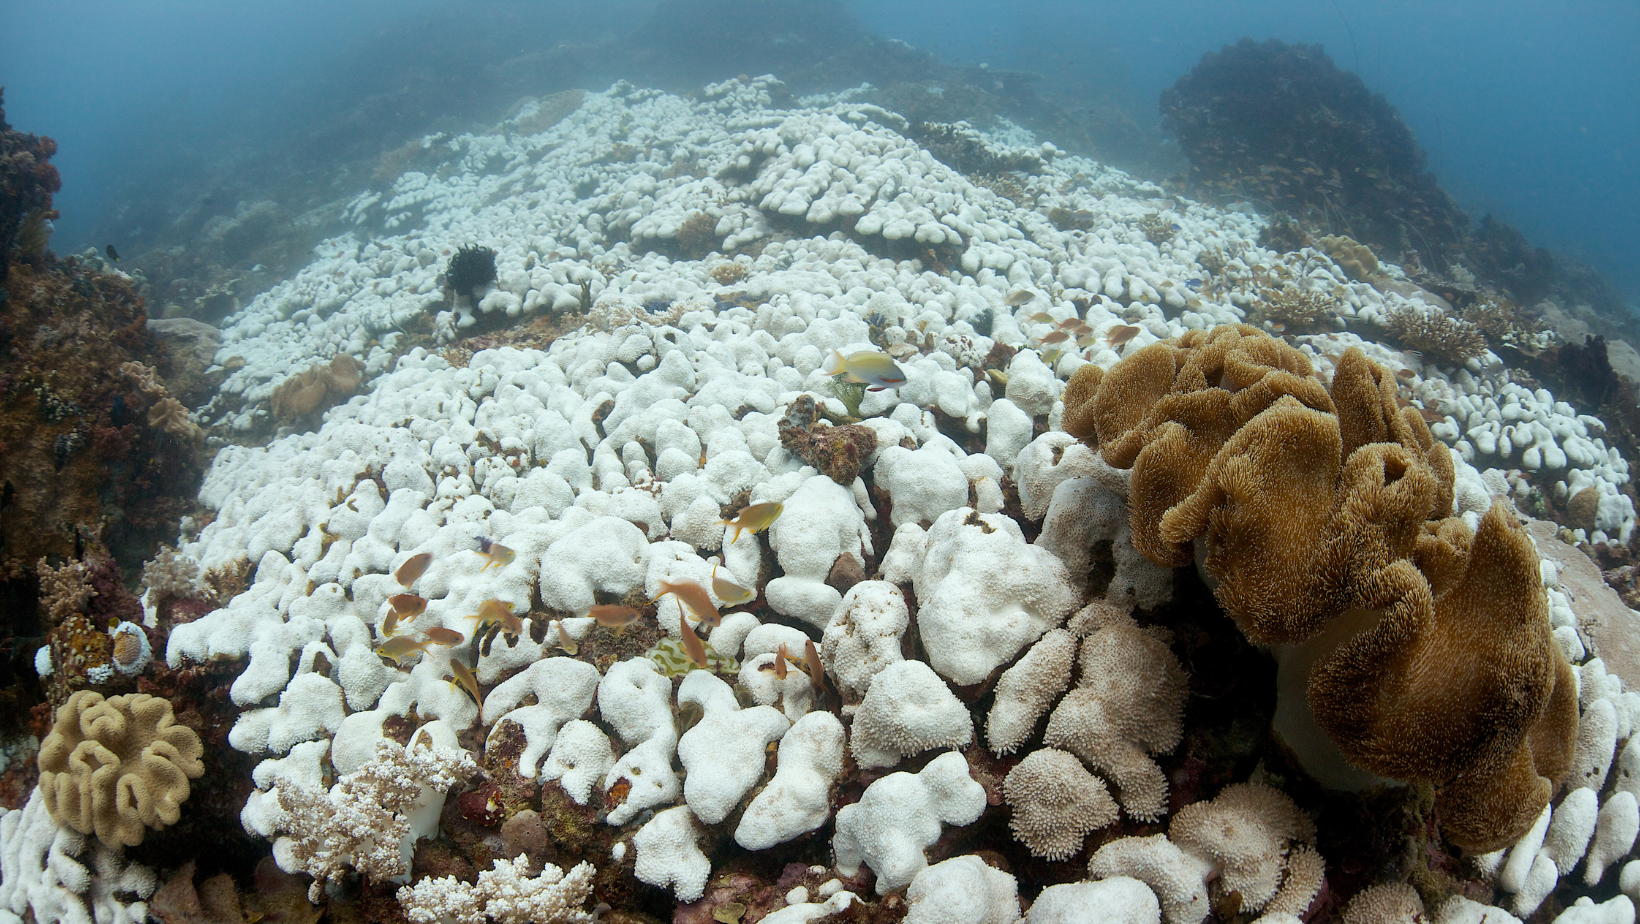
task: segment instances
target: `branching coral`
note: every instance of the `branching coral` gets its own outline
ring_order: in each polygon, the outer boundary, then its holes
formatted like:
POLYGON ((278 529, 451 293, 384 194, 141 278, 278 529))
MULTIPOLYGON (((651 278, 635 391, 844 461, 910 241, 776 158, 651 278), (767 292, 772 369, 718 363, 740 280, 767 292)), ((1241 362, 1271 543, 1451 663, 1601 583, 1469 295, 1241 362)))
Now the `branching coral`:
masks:
POLYGON ((279 787, 279 804, 287 816, 281 828, 289 833, 285 853, 292 866, 315 877, 309 892, 310 900, 318 902, 326 882, 339 879, 349 868, 380 882, 405 874, 409 868, 407 843, 413 834, 409 816, 427 803, 429 791, 441 795, 463 777, 478 769, 466 750, 414 742, 406 748, 383 741, 372 759, 344 777, 328 792, 297 785, 279 787))
POLYGON ((1253 642, 1307 644, 1283 656, 1288 689, 1306 686, 1314 719, 1354 766, 1394 778, 1432 782, 1439 787, 1444 830, 1454 844, 1488 851, 1518 838, 1546 803, 1551 785, 1568 771, 1577 722, 1569 669, 1551 634, 1534 551, 1504 508, 1495 506, 1472 541, 1462 521, 1452 519, 1452 458, 1414 411, 1397 408, 1392 376, 1352 349, 1339 361, 1329 395, 1295 352, 1260 344, 1248 328, 1222 328, 1143 349, 1108 372, 1091 398, 1098 445, 1108 462, 1134 467, 1130 505, 1136 547, 1158 564, 1186 565, 1199 538, 1219 602, 1253 642))
POLYGON ((1440 311, 1402 308, 1389 312, 1384 318, 1384 326, 1389 336, 1407 348, 1421 353, 1428 359, 1442 364, 1457 365, 1478 356, 1487 349, 1487 340, 1481 328, 1467 320, 1452 317, 1440 311))
POLYGON ((411 924, 434 924, 441 921, 453 921, 457 924, 485 924, 489 919, 501 924, 590 924, 597 918, 581 909, 592 891, 595 867, 584 861, 567 872, 548 862, 537 876, 529 876, 529 861, 521 855, 511 860, 496 858, 491 869, 479 873, 476 885, 470 885, 450 876, 440 878, 426 877, 412 886, 401 887, 396 896, 411 924))
POLYGON ((72 615, 83 612, 87 603, 97 593, 89 582, 84 563, 79 561, 71 561, 58 568, 51 567, 42 557, 36 564, 36 572, 40 582, 40 601, 51 624, 58 624, 72 615))
POLYGON ((94 834, 107 846, 140 844, 147 829, 158 830, 179 820, 181 803, 190 795, 190 782, 204 773, 200 738, 193 730, 175 723, 170 701, 145 694, 129 694, 106 699, 93 691, 76 692, 58 711, 52 733, 42 742, 38 760, 41 773, 40 788, 46 808, 59 823, 85 834, 94 834))
POLYGON ((1315 328, 1338 316, 1340 307, 1336 298, 1288 284, 1278 289, 1266 289, 1261 292, 1258 313, 1266 320, 1292 330, 1315 328))

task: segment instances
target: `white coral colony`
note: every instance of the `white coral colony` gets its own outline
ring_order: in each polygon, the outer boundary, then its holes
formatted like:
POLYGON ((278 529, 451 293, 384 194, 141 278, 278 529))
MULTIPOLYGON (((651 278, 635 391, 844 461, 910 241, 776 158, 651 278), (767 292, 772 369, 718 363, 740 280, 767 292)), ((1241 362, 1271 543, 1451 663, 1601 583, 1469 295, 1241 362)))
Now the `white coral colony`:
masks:
MULTIPOLYGON (((1496 494, 1588 514, 1573 539, 1624 542, 1633 530, 1627 468, 1598 419, 1500 376, 1494 358, 1447 370, 1367 339, 1418 287, 1388 263, 1383 291, 1310 248, 1279 254, 1260 245, 1265 219, 1187 201, 1114 169, 1007 131, 945 126, 962 145, 1021 166, 987 187, 951 169, 912 140, 903 118, 845 94, 790 101, 772 76, 713 84, 691 99, 621 84, 568 101, 555 122, 535 100, 495 131, 424 139, 425 163, 360 194, 342 211, 353 230, 319 244, 312 262, 223 321, 221 392, 196 413, 199 424, 229 433, 200 489, 209 514, 181 538, 168 570, 247 575, 245 589, 169 633, 168 668, 237 659, 230 745, 259 759, 241 820, 287 871, 311 875, 315 898, 346 893, 353 877, 391 883, 409 921, 586 921, 606 893, 733 914, 721 873, 746 850, 815 857, 762 920, 804 922, 902 891, 907 921, 1199 923, 1229 895, 1273 924, 1307 914, 1326 877, 1315 820, 1264 771, 1214 792, 1181 794, 1162 769, 1191 733, 1183 642, 1169 632, 1173 591, 1195 577, 1150 563, 1132 547, 1129 475, 1072 435, 1071 376, 1190 332, 1243 321, 1270 277, 1337 298, 1338 329, 1293 346, 1321 369, 1355 345, 1403 376, 1385 387, 1441 417, 1430 432, 1454 450, 1454 516, 1478 521, 1496 494), (545 793, 581 826, 550 855, 510 844, 502 828, 475 824, 492 853, 465 878, 427 875, 411 859, 451 793, 498 791, 502 775, 554 824, 545 793), (275 433, 268 402, 288 375, 343 354, 358 362, 358 394, 301 427, 275 433), (451 303, 439 291, 446 255, 476 242, 495 250, 496 280, 451 303), (905 381, 872 391, 825 375, 827 356, 890 355, 905 381), (1049 858, 1079 881, 1023 884, 989 861, 976 833, 997 831, 1004 856, 1049 858), (469 332, 550 317, 562 334, 539 348, 470 349, 469 332), (694 581, 709 596, 714 574, 745 590, 708 615, 660 589, 694 581), (419 599, 392 628, 416 647, 399 662, 378 657, 399 594, 419 599), (782 516, 761 534, 724 526, 740 507, 783 503, 782 516), (1160 245, 1140 225, 1159 215, 1173 231, 1160 245), (1113 837, 1117 822, 1151 824, 1147 837, 1113 837), (788 415, 801 399, 817 416, 801 427, 788 415), (625 626, 595 606, 639 610, 625 626)), ((1574 782, 1508 852, 1477 858, 1502 902, 1524 918, 1548 900, 1565 921, 1633 921, 1640 811, 1640 699, 1600 654, 1585 583, 1547 567, 1543 583, 1557 646, 1582 665, 1574 782)), ((0 818, 0 919, 140 920, 154 874, 57 826, 34 800, 0 818)), ((1403 882, 1363 892, 1359 914, 1414 912, 1403 882)), ((1507 920, 1499 908, 1453 899, 1434 921, 1507 920)), ((145 600, 151 629, 158 597, 200 585, 154 570, 145 600)), ((476 814, 518 811, 499 796, 476 814)))

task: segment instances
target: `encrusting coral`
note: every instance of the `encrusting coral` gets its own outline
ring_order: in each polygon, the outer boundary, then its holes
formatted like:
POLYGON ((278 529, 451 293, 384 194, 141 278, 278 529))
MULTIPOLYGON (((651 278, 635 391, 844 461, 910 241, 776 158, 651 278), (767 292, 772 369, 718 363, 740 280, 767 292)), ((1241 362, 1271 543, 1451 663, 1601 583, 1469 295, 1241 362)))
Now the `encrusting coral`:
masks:
POLYGON ((1569 768, 1578 719, 1569 665, 1554 641, 1532 545, 1503 506, 1494 506, 1472 538, 1462 521, 1452 517, 1453 461, 1415 410, 1397 408, 1394 377, 1352 348, 1338 362, 1330 394, 1298 351, 1240 324, 1192 334, 1138 351, 1104 374, 1075 413, 1093 418, 1092 443, 1112 465, 1133 467, 1130 507, 1134 546, 1159 565, 1187 565, 1200 539, 1216 598, 1249 639, 1262 644, 1314 642, 1284 654, 1293 684, 1306 684, 1315 721, 1352 765, 1378 775, 1436 784, 1444 833, 1457 845, 1481 852, 1509 844, 1529 827, 1569 768))
POLYGON ((51 734, 42 742, 38 758, 40 773, 39 787, 46 809, 57 822, 85 834, 94 834, 107 846, 141 844, 147 829, 158 830, 179 820, 181 805, 190 795, 190 781, 204 774, 201 739, 192 729, 176 724, 169 700, 140 693, 105 698, 93 691, 79 691, 60 708, 51 734))

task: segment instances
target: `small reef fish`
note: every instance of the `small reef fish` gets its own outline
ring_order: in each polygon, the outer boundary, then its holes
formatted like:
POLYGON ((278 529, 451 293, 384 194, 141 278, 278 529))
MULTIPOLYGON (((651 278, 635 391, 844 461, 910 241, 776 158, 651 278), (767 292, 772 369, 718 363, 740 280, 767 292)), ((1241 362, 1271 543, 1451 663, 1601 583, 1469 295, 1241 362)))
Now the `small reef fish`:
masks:
POLYGON ((675 582, 662 580, 660 584, 661 592, 651 603, 670 592, 679 601, 680 609, 686 605, 697 618, 715 627, 721 623, 721 617, 706 588, 697 582, 688 580, 675 582))
POLYGON ((1027 289, 1023 289, 1014 292, 1009 295, 1007 299, 1007 304, 1011 307, 1017 307, 1025 304, 1033 300, 1038 295, 1035 291, 1027 289))
POLYGON ((563 650, 572 657, 578 654, 578 644, 573 637, 569 635, 562 622, 558 621, 556 626, 557 636, 557 647, 563 650))
POLYGON ((825 673, 817 650, 812 640, 806 640, 803 661, 803 666, 809 676, 810 681, 815 690, 823 693, 825 689, 825 673))
POLYGON ((375 653, 379 656, 393 660, 398 666, 402 666, 416 655, 426 653, 427 646, 434 643, 429 639, 418 641, 408 636, 398 636, 389 639, 376 649, 375 653))
POLYGON ((444 647, 454 647, 463 643, 466 637, 462 633, 442 627, 433 627, 426 630, 427 639, 434 644, 444 647))
POLYGON ((1006 389, 1008 381, 1008 377, 1005 371, 993 369, 987 369, 985 374, 992 384, 1006 389))
POLYGON ((110 243, 105 246, 105 251, 108 257, 115 263, 120 262, 120 258, 114 246, 110 243))
POLYGON ((730 544, 738 541, 738 537, 743 530, 756 534, 767 528, 775 522, 783 511, 783 503, 762 503, 743 507, 733 519, 717 521, 722 525, 735 527, 735 532, 730 544))
POLYGON ((385 639, 392 637, 396 629, 400 616, 396 610, 390 610, 382 623, 380 630, 381 635, 385 639))
POLYGON ((1054 323, 1055 321, 1052 315, 1047 312, 1037 312, 1029 317, 1027 320, 1036 323, 1054 323))
POLYGON ((788 674, 788 660, 796 663, 789 654, 785 643, 780 643, 774 661, 769 664, 762 665, 759 670, 770 670, 774 672, 777 679, 784 680, 788 674))
POLYGON ((1105 340, 1111 348, 1119 347, 1129 341, 1142 332, 1143 328, 1132 325, 1115 325, 1107 331, 1105 340))
POLYGON ((433 557, 430 553, 423 552, 413 556, 404 562, 394 573, 395 580, 408 589, 425 571, 433 557))
POLYGON ((513 613, 507 604, 495 598, 490 598, 481 605, 478 613, 467 617, 478 621, 475 631, 480 631, 493 625, 500 625, 510 636, 517 637, 523 634, 522 619, 513 613))
POLYGON ((900 386, 906 381, 904 373, 891 357, 884 353, 871 350, 858 351, 846 357, 839 351, 833 350, 823 371, 826 376, 843 375, 848 383, 867 384, 870 391, 879 391, 900 386))
POLYGON ((717 577, 718 564, 714 564, 712 574, 712 591, 729 606, 735 606, 752 601, 756 598, 756 593, 731 581, 717 577))
POLYGON ((481 572, 493 565, 501 569, 515 560, 515 552, 508 548, 485 537, 477 537, 481 553, 487 560, 481 572))
POLYGON ((450 663, 451 673, 443 678, 464 690, 471 696, 475 703, 481 703, 477 678, 465 664, 458 660, 452 659, 450 663))
POLYGON ((1065 330, 1071 330, 1084 326, 1082 319, 1075 317, 1071 317, 1058 322, 1055 327, 1065 330))
POLYGON ((634 608, 610 604, 601 604, 591 607, 586 615, 596 620, 599 625, 616 630, 617 634, 624 632, 625 627, 636 620, 641 616, 641 612, 634 608))
POLYGON ((424 612, 428 602, 418 595, 405 593, 389 597, 388 602, 393 612, 401 619, 414 619, 424 612))
POLYGON ((1041 344, 1052 344, 1064 342, 1070 339, 1070 334, 1064 330, 1055 330, 1041 339, 1041 344))
POLYGON ((700 638, 689 625, 683 610, 683 605, 680 599, 679 606, 679 612, 681 635, 685 651, 693 664, 697 667, 703 669, 708 668, 709 662, 705 648, 700 638))

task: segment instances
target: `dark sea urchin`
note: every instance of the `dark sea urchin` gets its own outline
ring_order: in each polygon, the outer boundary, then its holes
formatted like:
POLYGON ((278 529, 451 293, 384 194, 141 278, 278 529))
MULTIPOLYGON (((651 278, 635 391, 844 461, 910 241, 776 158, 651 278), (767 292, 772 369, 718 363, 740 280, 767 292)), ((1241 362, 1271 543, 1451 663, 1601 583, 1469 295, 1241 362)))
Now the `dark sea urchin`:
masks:
POLYGON ((476 289, 496 281, 497 275, 495 262, 496 251, 490 248, 473 245, 462 246, 450 259, 446 271, 446 277, 450 290, 458 297, 464 295, 476 299, 476 289))

